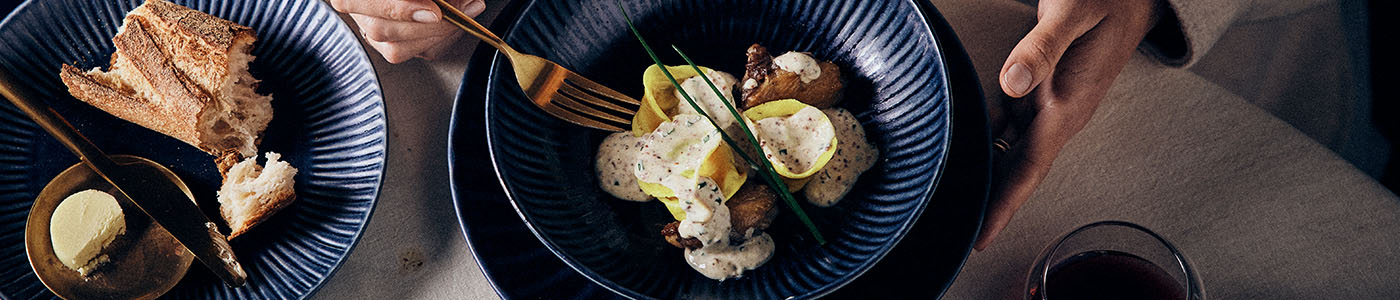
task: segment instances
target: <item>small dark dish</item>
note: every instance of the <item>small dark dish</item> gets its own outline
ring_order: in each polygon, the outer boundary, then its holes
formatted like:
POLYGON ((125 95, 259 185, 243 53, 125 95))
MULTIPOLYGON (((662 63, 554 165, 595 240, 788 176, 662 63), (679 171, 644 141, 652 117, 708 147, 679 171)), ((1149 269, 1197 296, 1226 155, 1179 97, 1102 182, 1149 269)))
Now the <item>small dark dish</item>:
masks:
MULTIPOLYGON (((272 94, 275 117, 265 133, 260 150, 278 152, 298 169, 295 202, 231 244, 250 277, 246 286, 231 289, 203 267, 195 268, 163 298, 173 299, 306 298, 320 288, 340 265, 359 238, 374 207, 382 180, 386 150, 386 125, 379 83, 368 58, 356 37, 329 6, 319 1, 172 1, 254 28, 258 36, 250 71, 263 81, 258 91, 272 94)), ((58 76, 59 65, 70 62, 81 68, 106 67, 113 50, 111 41, 126 14, 141 1, 32 0, 21 5, 0 24, 0 67, 29 82, 58 113, 109 154, 130 154, 149 158, 173 170, 188 184, 208 216, 219 219, 215 194, 221 180, 211 156, 189 145, 109 115, 69 96, 58 76)), ((0 299, 56 298, 38 281, 26 258, 23 244, 25 220, 35 197, 47 181, 78 160, 7 101, 0 101, 0 299)))
MULTIPOLYGON (((780 3, 743 1, 668 1, 637 3, 626 3, 642 31, 654 45, 676 44, 701 64, 733 73, 742 70, 744 48, 757 41, 775 51, 792 50, 812 52, 816 58, 834 60, 849 77, 844 107, 853 111, 865 126, 869 137, 881 150, 882 162, 862 177, 854 191, 839 205, 829 209, 807 208, 830 241, 826 246, 817 246, 791 216, 783 215, 771 231, 779 246, 771 262, 737 279, 717 283, 696 273, 682 262, 680 251, 664 244, 655 231, 667 218, 661 204, 616 201, 598 189, 592 170, 596 145, 606 133, 573 126, 553 118, 534 107, 514 85, 509 69, 497 55, 485 87, 485 127, 490 156, 509 198, 532 232, 559 258, 594 282, 625 296, 640 298, 805 298, 828 294, 869 270, 907 234, 926 207, 939 200, 930 198, 946 164, 952 131, 952 94, 942 41, 934 33, 946 30, 926 4, 912 1, 829 1, 780 3)), ((649 63, 637 42, 629 35, 613 1, 537 1, 525 5, 518 20, 502 35, 520 50, 552 59, 586 76, 632 95, 640 94, 640 73, 649 63)), ((959 266, 977 226, 984 197, 946 206, 977 215, 956 219, 956 235, 931 234, 958 238, 947 241, 962 251, 939 251, 943 265, 959 266)), ((464 174, 464 147, 479 142, 462 140, 464 126, 465 103, 459 102, 452 143, 454 183, 459 209, 475 195, 464 194, 463 178, 480 178, 464 174)), ((969 73, 959 73, 961 86, 978 86, 969 73)), ((682 63, 673 55, 663 55, 663 61, 682 63)), ((968 175, 985 178, 985 169, 968 175)), ((954 59, 964 61, 960 49, 954 59)))

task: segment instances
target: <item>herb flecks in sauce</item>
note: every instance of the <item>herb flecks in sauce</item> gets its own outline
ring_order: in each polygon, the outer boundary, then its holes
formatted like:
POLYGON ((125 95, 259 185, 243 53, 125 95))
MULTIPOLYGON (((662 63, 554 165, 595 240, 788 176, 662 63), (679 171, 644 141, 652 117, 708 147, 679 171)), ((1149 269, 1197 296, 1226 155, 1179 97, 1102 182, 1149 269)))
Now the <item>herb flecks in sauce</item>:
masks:
POLYGON ((836 129, 836 138, 842 142, 833 156, 824 168, 816 174, 803 190, 804 195, 809 203, 822 207, 829 207, 840 201, 852 188, 860 175, 874 166, 879 156, 879 150, 867 140, 864 129, 855 117, 849 111, 839 108, 823 109, 836 129))
POLYGON ((762 147, 766 150, 769 161, 774 162, 776 167, 786 167, 793 173, 803 173, 817 166, 820 157, 832 147, 832 138, 836 136, 834 128, 822 111, 814 107, 808 106, 787 117, 774 117, 757 120, 756 126, 762 147))
POLYGON ((639 169, 643 167, 636 163, 642 147, 642 140, 629 133, 614 133, 605 138, 599 147, 596 159, 595 171, 601 188, 609 194, 620 199, 643 202, 653 199, 638 186, 636 177, 630 166, 635 166, 639 169))
POLYGON ((730 237, 731 223, 729 209, 723 203, 724 197, 717 188, 704 188, 713 184, 710 178, 701 178, 695 188, 678 188, 677 196, 683 199, 692 199, 696 200, 711 199, 715 201, 693 201, 694 205, 686 206, 687 217, 680 221, 678 230, 681 237, 696 238, 704 245, 698 249, 686 249, 685 260, 693 269, 709 278, 720 280, 739 277, 745 271, 754 269, 766 262, 773 254, 774 248, 771 238, 765 233, 748 239, 739 245, 731 245, 730 237))
MULTIPOLYGON (((711 79, 720 90, 720 94, 716 94, 708 85, 701 76, 691 77, 682 81, 681 86, 675 93, 677 99, 683 99, 682 91, 691 96, 699 107, 705 110, 718 126, 731 136, 738 136, 744 134, 733 115, 725 113, 726 109, 723 100, 732 99, 732 89, 736 80, 734 76, 724 72, 708 70, 705 77, 711 79)), ((689 105, 677 105, 678 114, 699 114, 695 108, 689 105)))

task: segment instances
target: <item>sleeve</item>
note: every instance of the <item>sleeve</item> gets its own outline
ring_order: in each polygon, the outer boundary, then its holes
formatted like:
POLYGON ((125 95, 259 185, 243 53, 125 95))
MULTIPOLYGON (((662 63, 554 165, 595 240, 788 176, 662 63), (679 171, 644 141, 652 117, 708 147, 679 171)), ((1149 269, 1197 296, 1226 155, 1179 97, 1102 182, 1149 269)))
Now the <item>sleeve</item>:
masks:
POLYGON ((1204 55, 1229 28, 1238 22, 1245 22, 1285 16, 1316 7, 1333 0, 1162 0, 1162 13, 1157 24, 1152 28, 1144 39, 1141 49, 1164 64, 1176 67, 1188 67, 1204 55))

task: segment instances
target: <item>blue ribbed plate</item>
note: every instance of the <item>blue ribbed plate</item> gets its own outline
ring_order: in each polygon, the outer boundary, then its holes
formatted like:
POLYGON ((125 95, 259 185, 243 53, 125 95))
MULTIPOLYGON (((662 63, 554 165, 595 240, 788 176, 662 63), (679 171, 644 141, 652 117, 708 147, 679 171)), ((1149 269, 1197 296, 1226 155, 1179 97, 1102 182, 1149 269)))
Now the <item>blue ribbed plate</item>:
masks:
MULTIPOLYGON (((258 35, 251 72, 263 81, 258 91, 272 94, 275 117, 265 135, 260 150, 279 152, 297 168, 297 201, 231 244, 250 276, 247 286, 230 289, 201 266, 192 268, 187 277, 165 296, 169 298, 234 299, 304 298, 325 284, 357 241, 373 209, 382 180, 386 150, 386 121, 378 81, 367 56, 352 32, 328 5, 315 0, 271 0, 263 1, 173 1, 253 28, 258 35)), ((221 180, 209 155, 181 142, 111 116, 69 96, 57 73, 62 63, 76 63, 80 68, 105 67, 114 49, 110 41, 125 14, 141 2, 132 0, 34 0, 21 5, 0 24, 0 66, 28 80, 47 97, 48 103, 107 153, 131 154, 150 158, 172 169, 188 183, 208 215, 218 218, 215 192, 221 180)), ((19 299, 57 298, 45 289, 33 273, 24 252, 24 224, 32 200, 49 179, 78 160, 6 101, 0 101, 0 298, 19 299)))
MULTIPOLYGON (((849 197, 833 209, 808 208, 829 239, 827 246, 817 246, 785 211, 771 230, 779 246, 772 261, 739 279, 719 282, 702 277, 683 263, 680 250, 664 244, 657 231, 669 218, 659 203, 636 203, 616 200, 599 191, 592 171, 596 145, 606 133, 569 125, 538 110, 520 92, 503 58, 496 55, 484 89, 487 148, 508 197, 529 228, 555 256, 600 286, 632 298, 805 298, 828 294, 870 269, 901 240, 928 205, 949 153, 952 114, 948 67, 937 36, 925 4, 908 1, 624 1, 652 45, 676 44, 701 64, 738 74, 743 68, 745 47, 758 41, 773 51, 804 50, 842 66, 849 82, 844 107, 856 113, 884 159, 870 172, 865 174, 849 197)), ((628 31, 612 0, 540 1, 527 3, 503 36, 520 50, 554 60, 586 76, 631 95, 640 95, 640 72, 651 63, 628 31)), ((461 186, 465 178, 477 178, 464 163, 474 163, 459 150, 475 142, 460 139, 472 113, 459 98, 452 142, 454 183, 464 224, 469 222, 464 203, 490 200, 489 196, 462 192, 482 188, 461 186)), ((937 260, 960 265, 976 224, 958 227, 958 239, 949 241, 958 251, 937 260)), ((541 289, 569 275, 547 273, 515 276, 534 276, 541 289)), ((967 219, 980 220, 982 197, 956 207, 973 207, 977 215, 957 219, 963 225, 967 219)), ((477 241, 472 236, 495 235, 491 227, 468 231, 474 246, 493 241, 477 241)), ((509 259, 534 260, 538 252, 528 251, 509 259)), ((677 56, 663 54, 663 60, 679 64, 677 56)))

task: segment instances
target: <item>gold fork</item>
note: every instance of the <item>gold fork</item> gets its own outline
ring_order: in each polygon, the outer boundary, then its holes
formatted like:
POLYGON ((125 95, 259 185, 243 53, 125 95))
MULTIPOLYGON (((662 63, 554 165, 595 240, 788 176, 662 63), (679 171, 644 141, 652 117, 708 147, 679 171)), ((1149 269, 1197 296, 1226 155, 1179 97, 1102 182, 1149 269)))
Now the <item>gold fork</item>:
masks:
POLYGON ((535 105, 554 116, 578 125, 610 131, 630 131, 631 117, 635 114, 640 102, 621 93, 613 90, 566 69, 558 64, 538 56, 518 52, 489 30, 473 20, 445 0, 433 0, 443 10, 443 18, 501 51, 511 61, 518 84, 535 105))

